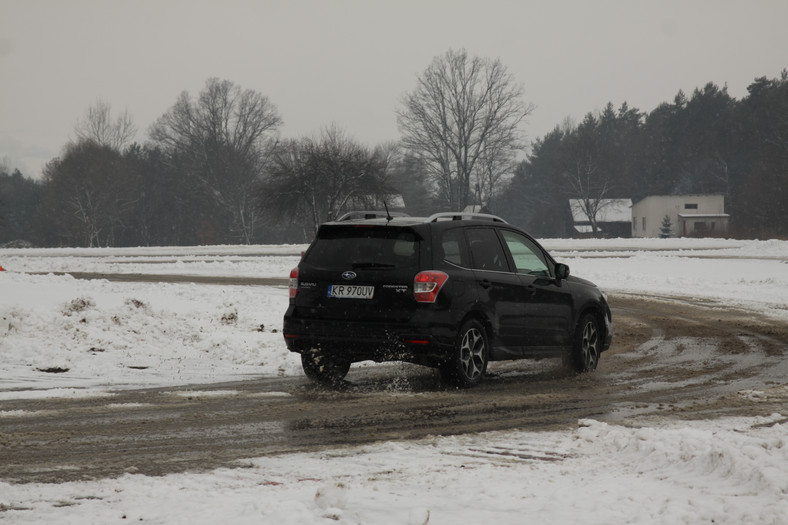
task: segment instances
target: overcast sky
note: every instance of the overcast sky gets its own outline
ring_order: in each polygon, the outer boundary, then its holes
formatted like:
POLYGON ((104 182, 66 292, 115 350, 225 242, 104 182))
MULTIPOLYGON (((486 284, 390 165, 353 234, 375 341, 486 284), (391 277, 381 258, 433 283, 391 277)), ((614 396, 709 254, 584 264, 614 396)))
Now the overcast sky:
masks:
POLYGON ((371 146, 398 138, 395 110, 402 95, 414 89, 417 78, 435 57, 451 49, 465 48, 471 56, 499 58, 525 90, 525 101, 537 106, 525 127, 530 139, 541 137, 568 117, 576 122, 612 102, 617 108, 623 101, 647 113, 682 89, 688 94, 710 81, 727 86, 730 95, 740 100, 755 77, 777 77, 788 64, 788 0, 653 0, 649 1, 403 0, 221 0, 0 0, 0 162, 35 177, 43 164, 59 154, 90 105, 100 99, 109 104, 116 115, 127 109, 139 129, 138 142, 146 141, 149 126, 173 105, 182 90, 196 96, 210 77, 219 77, 266 95, 277 106, 284 121, 283 137, 313 135, 333 123, 357 141, 371 146))

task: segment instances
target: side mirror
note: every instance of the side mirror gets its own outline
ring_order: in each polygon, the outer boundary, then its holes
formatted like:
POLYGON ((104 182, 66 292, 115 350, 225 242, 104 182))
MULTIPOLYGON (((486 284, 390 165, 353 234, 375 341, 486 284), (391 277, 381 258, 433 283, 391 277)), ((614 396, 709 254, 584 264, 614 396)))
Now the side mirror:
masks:
POLYGON ((558 280, 564 280, 568 278, 570 271, 568 265, 561 263, 557 263, 555 266, 555 275, 558 280))

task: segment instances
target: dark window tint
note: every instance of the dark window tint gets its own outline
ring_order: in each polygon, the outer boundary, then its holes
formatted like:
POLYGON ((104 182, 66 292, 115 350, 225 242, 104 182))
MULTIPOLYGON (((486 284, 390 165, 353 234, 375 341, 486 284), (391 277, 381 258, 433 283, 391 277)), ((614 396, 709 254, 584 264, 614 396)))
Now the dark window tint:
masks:
POLYGON ((307 256, 306 262, 316 267, 329 268, 397 268, 418 266, 418 244, 415 232, 388 228, 351 227, 349 228, 328 228, 321 230, 307 256))
POLYGON ((467 258, 467 252, 464 248, 464 236, 461 229, 454 229, 443 232, 440 247, 442 251, 441 258, 450 263, 463 267, 471 267, 467 258))
POLYGON ((467 231, 469 245, 471 253, 473 269, 493 271, 509 271, 507 260, 502 246, 494 229, 488 228, 474 228, 467 231))

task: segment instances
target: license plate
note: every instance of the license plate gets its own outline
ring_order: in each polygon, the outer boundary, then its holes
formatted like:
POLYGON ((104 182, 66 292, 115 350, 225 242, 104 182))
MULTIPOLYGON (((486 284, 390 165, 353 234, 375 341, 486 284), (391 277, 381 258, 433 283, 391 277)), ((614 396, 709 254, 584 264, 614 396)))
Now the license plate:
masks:
POLYGON ((374 294, 374 286, 364 286, 341 284, 329 285, 328 290, 327 297, 340 298, 367 299, 372 299, 374 294))

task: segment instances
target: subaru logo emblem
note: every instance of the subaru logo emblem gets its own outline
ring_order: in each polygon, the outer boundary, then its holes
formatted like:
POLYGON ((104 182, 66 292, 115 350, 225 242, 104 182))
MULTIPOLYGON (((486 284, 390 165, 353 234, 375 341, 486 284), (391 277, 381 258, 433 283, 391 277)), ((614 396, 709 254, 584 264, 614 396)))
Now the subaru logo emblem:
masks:
POLYGON ((346 271, 342 273, 342 278, 346 280, 350 280, 355 279, 357 275, 355 272, 351 271, 346 271))

